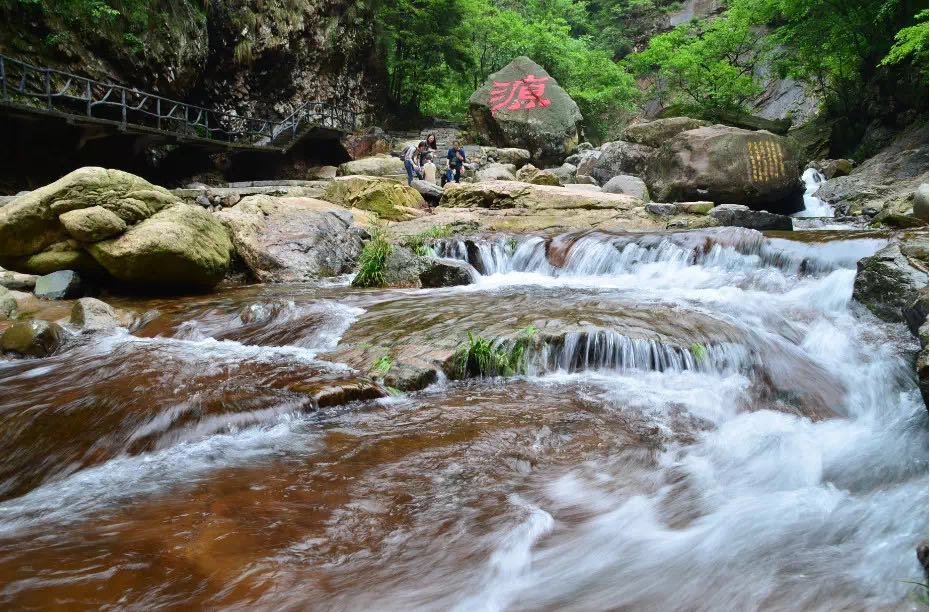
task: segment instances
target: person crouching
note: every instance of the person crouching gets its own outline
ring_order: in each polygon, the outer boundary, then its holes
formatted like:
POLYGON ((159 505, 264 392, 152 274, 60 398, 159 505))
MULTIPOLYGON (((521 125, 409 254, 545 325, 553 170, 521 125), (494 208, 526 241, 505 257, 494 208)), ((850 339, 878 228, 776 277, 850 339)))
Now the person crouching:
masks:
POLYGON ((411 185, 414 178, 421 179, 424 177, 423 171, 419 163, 420 156, 426 149, 426 142, 422 141, 415 145, 410 145, 403 152, 402 157, 408 180, 408 185, 411 185))

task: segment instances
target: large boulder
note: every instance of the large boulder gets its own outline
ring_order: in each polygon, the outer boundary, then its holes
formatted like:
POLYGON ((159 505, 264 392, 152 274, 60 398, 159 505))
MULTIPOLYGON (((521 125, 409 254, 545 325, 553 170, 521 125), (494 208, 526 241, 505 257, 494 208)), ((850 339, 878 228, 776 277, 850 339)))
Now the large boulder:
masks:
POLYGON ((575 182, 577 167, 569 163, 564 163, 560 166, 546 169, 545 172, 548 172, 556 176, 561 184, 569 184, 575 182))
POLYGON ((0 269, 0 287, 4 287, 11 290, 26 291, 30 291, 34 289, 38 276, 31 274, 26 274, 0 269))
POLYGON ((403 161, 399 158, 384 154, 380 154, 343 163, 338 168, 338 176, 358 175, 377 176, 385 176, 405 174, 403 161))
POLYGON ((530 163, 519 170, 516 176, 516 180, 537 185, 561 186, 562 182, 558 176, 553 172, 549 170, 540 170, 530 163))
POLYGON ((921 292, 928 286, 928 276, 926 271, 915 268, 902 251, 901 245, 896 240, 872 256, 859 260, 854 284, 853 297, 879 318, 888 322, 907 322, 907 312, 921 296, 921 292))
POLYGON ((673 137, 682 132, 710 125, 709 122, 688 117, 671 117, 627 126, 621 134, 621 140, 656 148, 660 147, 673 137))
POLYGON ((660 201, 709 200, 719 203, 734 203, 746 205, 754 209, 774 209, 780 212, 796 212, 803 204, 801 198, 800 165, 793 150, 782 137, 766 132, 757 132, 720 125, 715 125, 682 132, 660 148, 648 163, 646 181, 653 197, 660 201))
POLYGON ((317 199, 297 197, 276 197, 258 195, 245 198, 232 208, 221 211, 215 215, 228 229, 237 254, 257 279, 263 282, 297 282, 351 272, 362 248, 362 238, 359 231, 353 227, 353 215, 343 207, 317 199))
POLYGON ((0 338, 0 352, 31 357, 45 357, 55 352, 61 345, 65 337, 62 329, 58 324, 36 319, 34 320, 17 322, 5 330, 0 338))
POLYGON ((440 205, 444 207, 463 208, 544 210, 563 211, 575 209, 587 210, 602 209, 629 211, 642 207, 642 202, 628 196, 598 192, 569 190, 558 186, 538 185, 508 181, 494 181, 484 183, 447 185, 440 205))
POLYGON ((417 190, 410 186, 392 181, 376 181, 360 189, 347 194, 345 201, 347 207, 368 211, 375 214, 381 219, 389 221, 399 221, 408 220, 422 215, 426 204, 424 198, 417 190))
POLYGON ((592 174, 602 153, 602 149, 588 149, 577 154, 566 160, 569 163, 576 165, 576 181, 580 176, 589 177, 596 182, 592 174), (568 160, 574 158, 573 162, 568 160))
POLYGON ((92 243, 84 246, 112 277, 127 283, 166 290, 190 289, 198 290, 209 289, 223 279, 229 267, 232 245, 225 229, 213 215, 199 206, 180 204, 164 209, 130 228, 118 238, 92 243))
MULTIPOLYGON (((74 171, 54 182, 24 195, 0 209, 0 261, 13 261, 22 265, 23 261, 71 238, 59 217, 71 211, 99 207, 112 213, 126 224, 134 224, 146 219, 164 208, 179 203, 178 199, 168 191, 126 172, 95 167, 86 167, 74 171)), ((47 269, 39 273, 54 271, 47 269)))
POLYGON ((77 297, 83 293, 83 285, 82 280, 78 274, 71 270, 60 270, 50 274, 38 277, 35 284, 34 292, 35 296, 39 298, 51 300, 59 300, 77 297))
POLYGON ((632 196, 645 202, 649 202, 650 198, 647 187, 644 181, 638 177, 627 175, 617 175, 609 180, 603 187, 602 190, 607 193, 623 194, 632 196))
POLYGON ((577 147, 582 117, 577 105, 549 74, 540 66, 527 57, 518 57, 502 69, 490 76, 480 89, 474 92, 469 101, 470 112, 476 131, 487 143, 502 147, 514 147, 528 150, 533 160, 558 164, 577 147))
POLYGON ((720 225, 740 227, 762 231, 772 230, 793 231, 792 218, 764 211, 753 210, 744 205, 728 204, 723 204, 713 208, 707 214, 718 221, 720 225))
POLYGON ((577 173, 592 175, 602 186, 615 176, 626 175, 643 176, 646 172, 649 161, 656 152, 654 148, 648 146, 622 141, 614 141, 603 144, 600 152, 589 171, 583 164, 579 165, 577 173))

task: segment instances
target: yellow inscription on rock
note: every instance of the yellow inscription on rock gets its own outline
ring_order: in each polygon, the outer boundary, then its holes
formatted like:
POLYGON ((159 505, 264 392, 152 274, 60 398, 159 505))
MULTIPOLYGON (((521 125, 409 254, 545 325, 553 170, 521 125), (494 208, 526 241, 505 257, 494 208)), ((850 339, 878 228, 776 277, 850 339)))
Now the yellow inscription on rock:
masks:
POLYGON ((768 140, 754 141, 747 144, 747 151, 750 162, 750 179, 758 182, 766 182, 782 178, 785 174, 784 155, 782 144, 768 140))

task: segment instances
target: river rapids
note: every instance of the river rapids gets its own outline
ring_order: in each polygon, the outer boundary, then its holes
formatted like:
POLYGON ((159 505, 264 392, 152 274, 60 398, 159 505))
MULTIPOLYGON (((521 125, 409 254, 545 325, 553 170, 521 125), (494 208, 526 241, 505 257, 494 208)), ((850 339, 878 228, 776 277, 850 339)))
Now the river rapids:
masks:
POLYGON ((315 285, 255 285, 189 298, 111 300, 117 306, 147 313, 138 329, 77 338, 52 358, 0 361, 0 602, 4 609, 173 608, 368 610, 919 610, 915 582, 925 581, 913 550, 928 532, 927 415, 905 354, 917 345, 904 326, 883 324, 851 299, 856 261, 881 249, 885 238, 869 233, 815 232, 766 237, 746 229, 724 228, 675 234, 571 236, 436 242, 434 254, 473 264, 474 285, 428 290, 355 290, 345 278, 315 285), (369 380, 370 363, 350 361, 345 345, 369 361, 375 346, 427 361, 437 347, 456 347, 470 331, 504 343, 529 326, 536 330, 522 375, 451 381, 439 368, 421 390, 399 393, 369 380))

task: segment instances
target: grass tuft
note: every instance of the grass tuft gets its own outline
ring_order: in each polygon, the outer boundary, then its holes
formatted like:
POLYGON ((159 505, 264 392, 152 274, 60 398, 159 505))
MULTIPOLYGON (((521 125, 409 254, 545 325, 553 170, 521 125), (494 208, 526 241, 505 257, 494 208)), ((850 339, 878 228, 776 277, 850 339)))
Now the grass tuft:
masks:
POLYGON ((376 376, 383 378, 390 371, 394 364, 394 359, 390 354, 386 353, 377 359, 372 365, 370 372, 376 376))
POLYGON ((527 369, 527 349, 538 329, 531 325, 520 331, 519 336, 509 347, 492 341, 468 331, 466 340, 453 356, 452 363, 453 374, 458 378, 506 376, 525 373, 527 369))
POLYGON ((404 245, 411 249, 417 256, 428 256, 430 253, 428 245, 431 240, 449 237, 453 235, 454 231, 451 225, 435 225, 424 231, 412 236, 408 236, 404 241, 404 245))
POLYGON ((392 246, 383 228, 377 227, 371 231, 371 238, 365 245, 360 256, 356 276, 352 283, 353 286, 362 288, 383 286, 385 281, 384 273, 387 257, 391 254, 392 246))

